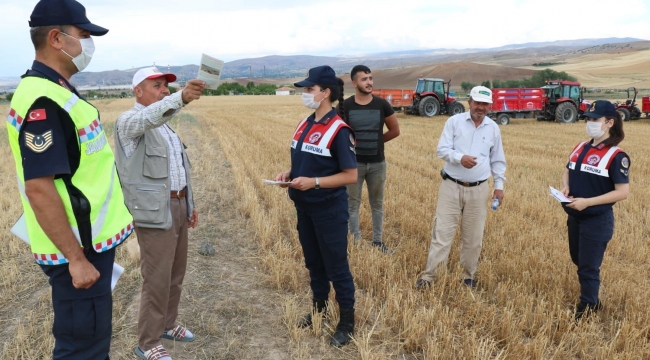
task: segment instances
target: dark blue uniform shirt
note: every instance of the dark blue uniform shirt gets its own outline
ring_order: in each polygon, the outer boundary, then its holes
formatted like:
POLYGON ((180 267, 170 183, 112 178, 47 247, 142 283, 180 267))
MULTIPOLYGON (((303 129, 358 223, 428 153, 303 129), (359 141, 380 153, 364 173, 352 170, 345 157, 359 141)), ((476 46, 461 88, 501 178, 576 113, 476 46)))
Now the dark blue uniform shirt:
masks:
MULTIPOLYGON (((23 171, 25 180, 54 175, 57 178, 69 174, 73 174, 79 166, 80 156, 80 148, 74 123, 67 112, 49 98, 41 97, 35 101, 29 109, 19 135, 19 145, 21 150, 23 171), (38 141, 45 135, 51 135, 51 144, 43 148, 34 146, 29 142, 38 141), (39 120, 30 120, 29 115, 35 109, 39 114, 39 120)), ((31 69, 26 72, 22 77, 32 76, 44 78, 66 88, 81 97, 70 83, 53 69, 38 61, 34 61, 31 69)))
MULTIPOLYGON (((625 152, 619 152, 613 159, 610 164, 608 171, 609 177, 601 176, 580 170, 580 166, 589 150, 593 148, 592 144, 593 140, 586 144, 577 159, 575 169, 571 170, 568 162, 567 165, 569 172, 569 187, 570 191, 569 195, 578 198, 589 198, 599 196, 615 190, 615 184, 625 184, 629 183, 629 168, 631 164, 629 157, 625 152)), ((567 214, 578 217, 582 217, 602 214, 612 209, 614 203, 591 206, 581 211, 568 208, 564 202, 563 206, 567 214)))
MULTIPOLYGON (((291 179, 299 177, 324 177, 336 174, 345 169, 356 169, 357 165, 354 147, 350 140, 354 136, 352 131, 347 127, 340 128, 333 140, 330 149, 331 157, 318 155, 312 153, 301 151, 303 142, 310 129, 314 126, 319 126, 334 118, 338 113, 333 109, 318 122, 315 122, 315 113, 309 116, 307 120, 308 123, 298 141, 296 147, 291 149, 291 171, 290 175, 291 179)), ((293 201, 303 203, 318 203, 333 199, 339 196, 346 194, 346 186, 324 189, 310 189, 305 191, 289 188, 289 196, 293 201)))

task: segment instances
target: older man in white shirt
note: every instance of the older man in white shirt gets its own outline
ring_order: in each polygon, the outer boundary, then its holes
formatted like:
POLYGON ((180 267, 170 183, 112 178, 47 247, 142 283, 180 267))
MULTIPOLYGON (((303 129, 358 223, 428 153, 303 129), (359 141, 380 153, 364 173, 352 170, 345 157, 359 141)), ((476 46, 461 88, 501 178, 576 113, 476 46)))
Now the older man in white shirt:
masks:
POLYGON ((493 120, 486 116, 492 102, 492 93, 487 87, 477 86, 470 91, 469 111, 449 118, 446 123, 437 147, 437 155, 446 162, 441 174, 443 178, 439 191, 426 270, 416 283, 416 287, 422 289, 430 286, 438 266, 442 263, 446 263, 459 221, 461 221, 461 234, 462 248, 459 260, 464 269, 463 274, 464 284, 472 288, 476 287, 475 275, 480 254, 488 204, 489 190, 487 179, 492 175, 494 179, 494 191, 492 198, 503 202, 503 187, 505 179, 506 162, 499 127, 493 120))

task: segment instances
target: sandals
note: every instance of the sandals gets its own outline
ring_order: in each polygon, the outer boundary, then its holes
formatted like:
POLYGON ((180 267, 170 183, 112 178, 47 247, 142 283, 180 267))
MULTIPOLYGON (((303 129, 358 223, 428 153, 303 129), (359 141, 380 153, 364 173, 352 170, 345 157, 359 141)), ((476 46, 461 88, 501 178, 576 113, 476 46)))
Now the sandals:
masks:
POLYGON ((134 349, 134 353, 142 360, 173 360, 169 354, 161 344, 149 350, 144 351, 138 346, 134 349))
POLYGON ((188 329, 182 326, 178 325, 172 329, 164 332, 161 337, 163 338, 180 342, 190 342, 194 341, 195 337, 188 329))

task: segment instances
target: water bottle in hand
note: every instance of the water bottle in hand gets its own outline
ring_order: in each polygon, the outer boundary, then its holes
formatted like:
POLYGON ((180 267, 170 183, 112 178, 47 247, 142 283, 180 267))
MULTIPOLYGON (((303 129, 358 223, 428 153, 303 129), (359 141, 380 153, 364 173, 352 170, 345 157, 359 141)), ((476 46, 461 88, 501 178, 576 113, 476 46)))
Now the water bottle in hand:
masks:
POLYGON ((498 198, 494 198, 492 201, 492 202, 491 206, 493 210, 497 210, 497 209, 499 205, 499 200, 498 198))

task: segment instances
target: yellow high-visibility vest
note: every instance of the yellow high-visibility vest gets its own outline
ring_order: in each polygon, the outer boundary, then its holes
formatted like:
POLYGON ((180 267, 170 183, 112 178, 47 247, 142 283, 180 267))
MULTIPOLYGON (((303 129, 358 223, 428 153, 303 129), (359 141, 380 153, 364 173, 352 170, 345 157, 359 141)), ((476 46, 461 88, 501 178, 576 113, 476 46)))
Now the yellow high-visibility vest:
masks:
MULTIPOLYGON (((80 152, 80 160, 79 167, 71 177, 70 181, 90 203, 90 221, 92 237, 92 247, 94 251, 101 252, 111 249, 125 240, 134 229, 133 218, 125 205, 123 195, 115 166, 114 157, 99 119, 99 114, 96 108, 67 89, 46 79, 38 77, 25 77, 20 83, 13 96, 7 120, 7 132, 16 167, 18 182, 30 244, 35 261, 43 265, 57 265, 69 262, 47 236, 37 221, 33 210, 25 193, 25 183, 19 139, 20 131, 28 116, 27 112, 38 98, 46 97, 52 100, 68 113, 75 125, 80 152)), ((80 245, 81 241, 78 220, 75 216, 70 193, 63 179, 54 179, 55 186, 62 200, 70 226, 80 245)), ((64 139, 51 139, 56 142, 64 139)))

